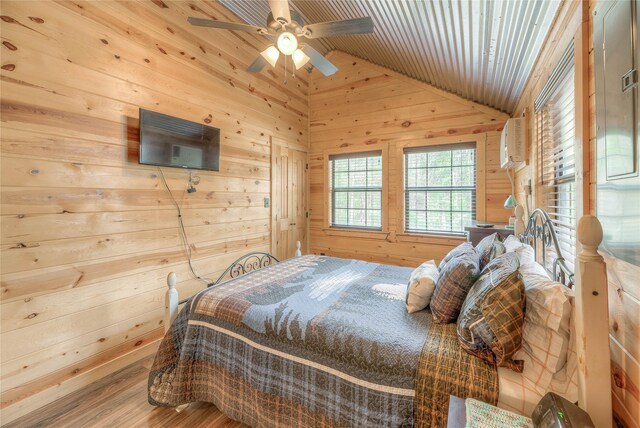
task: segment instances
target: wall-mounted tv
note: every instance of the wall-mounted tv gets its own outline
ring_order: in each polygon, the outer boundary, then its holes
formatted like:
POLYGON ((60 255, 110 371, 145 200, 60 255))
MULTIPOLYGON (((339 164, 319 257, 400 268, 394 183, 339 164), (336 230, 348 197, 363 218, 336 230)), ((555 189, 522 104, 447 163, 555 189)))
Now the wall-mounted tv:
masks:
POLYGON ((148 110, 140 109, 140 135, 139 164, 206 170, 219 171, 220 137, 220 129, 166 115, 148 110))

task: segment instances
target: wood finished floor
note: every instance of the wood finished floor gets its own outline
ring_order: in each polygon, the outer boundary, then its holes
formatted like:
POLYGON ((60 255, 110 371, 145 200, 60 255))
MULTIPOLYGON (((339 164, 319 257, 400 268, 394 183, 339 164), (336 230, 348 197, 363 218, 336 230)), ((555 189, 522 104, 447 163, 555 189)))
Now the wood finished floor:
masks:
POLYGON ((182 427, 240 428, 247 426, 228 418, 213 405, 206 403, 194 403, 179 413, 173 409, 153 407, 147 401, 147 382, 149 370, 153 361, 151 356, 120 370, 110 376, 56 401, 3 427, 3 428, 46 427, 182 427))

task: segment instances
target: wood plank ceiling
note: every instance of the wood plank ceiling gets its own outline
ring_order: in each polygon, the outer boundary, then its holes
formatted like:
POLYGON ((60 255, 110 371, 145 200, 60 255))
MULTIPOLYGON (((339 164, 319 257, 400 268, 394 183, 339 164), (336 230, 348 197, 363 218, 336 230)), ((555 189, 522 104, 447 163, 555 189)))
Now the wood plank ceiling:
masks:
MULTIPOLYGON (((310 44, 323 53, 338 49, 456 94, 470 100, 511 113, 524 88, 528 77, 560 4, 561 0, 523 1, 503 0, 443 1, 411 0, 290 0, 291 6, 300 13, 306 23, 313 23, 368 16, 374 20, 375 33, 368 35, 335 37, 312 41, 310 44)), ((219 0, 223 4, 247 23, 263 26, 269 11, 267 0, 219 0)))

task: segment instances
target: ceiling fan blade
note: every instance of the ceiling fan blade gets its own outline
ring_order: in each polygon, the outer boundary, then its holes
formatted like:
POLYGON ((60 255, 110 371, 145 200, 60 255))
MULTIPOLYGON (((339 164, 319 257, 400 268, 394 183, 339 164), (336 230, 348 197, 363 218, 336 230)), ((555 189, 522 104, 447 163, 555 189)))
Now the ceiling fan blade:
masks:
POLYGON ((369 16, 368 17, 360 18, 338 21, 310 24, 304 27, 302 34, 303 35, 308 38, 317 38, 344 35, 366 34, 374 32, 374 25, 372 20, 369 16))
POLYGON ((316 68, 325 76, 329 76, 334 74, 338 70, 336 66, 334 65, 310 45, 306 44, 301 48, 304 53, 310 58, 310 63, 316 68))
POLYGON ((290 24, 291 20, 289 5, 287 0, 269 0, 269 5, 274 19, 282 23, 279 18, 287 21, 285 22, 290 24))
POLYGON ((266 59, 260 54, 255 60, 247 69, 248 72, 253 73, 257 73, 261 71, 268 63, 266 59))
POLYGON ((266 28, 260 27, 244 24, 219 21, 197 18, 193 17, 189 17, 188 22, 195 26, 199 26, 222 29, 250 32, 262 34, 269 34, 266 28))

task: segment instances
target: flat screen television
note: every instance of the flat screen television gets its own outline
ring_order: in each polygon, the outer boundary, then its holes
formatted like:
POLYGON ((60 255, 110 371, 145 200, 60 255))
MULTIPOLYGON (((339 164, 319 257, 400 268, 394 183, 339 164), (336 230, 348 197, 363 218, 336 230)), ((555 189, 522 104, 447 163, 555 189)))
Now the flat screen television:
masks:
POLYGON ((220 137, 220 129, 166 115, 148 110, 140 109, 140 135, 139 164, 215 171, 219 171, 220 137))

